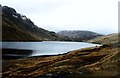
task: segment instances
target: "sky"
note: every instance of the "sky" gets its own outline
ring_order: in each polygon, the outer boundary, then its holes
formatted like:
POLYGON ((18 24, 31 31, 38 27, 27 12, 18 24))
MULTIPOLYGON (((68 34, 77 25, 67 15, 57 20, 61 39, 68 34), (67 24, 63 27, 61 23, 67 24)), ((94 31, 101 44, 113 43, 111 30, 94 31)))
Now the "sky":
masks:
POLYGON ((39 27, 43 28, 50 31, 54 31, 57 32, 63 30, 87 30, 92 31, 103 34, 109 34, 118 32, 118 4, 119 0, 0 0, 1 5, 4 6, 6 5, 7 6, 14 8, 17 12, 22 14, 26 16, 31 19, 34 23, 36 25, 39 27))

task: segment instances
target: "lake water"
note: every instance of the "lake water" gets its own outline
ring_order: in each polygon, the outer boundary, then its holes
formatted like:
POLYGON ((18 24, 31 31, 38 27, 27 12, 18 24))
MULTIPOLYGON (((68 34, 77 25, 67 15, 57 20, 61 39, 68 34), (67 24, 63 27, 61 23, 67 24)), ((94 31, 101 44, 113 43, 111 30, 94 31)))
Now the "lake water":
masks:
MULTIPOLYGON (((31 50, 32 52, 32 53, 28 55, 30 56, 34 56, 49 55, 53 55, 62 54, 70 51, 75 50, 82 48, 96 46, 96 45, 99 46, 98 44, 94 44, 81 42, 72 42, 58 41, 44 41, 42 42, 2 42, 2 49, 12 49, 21 50, 18 52, 22 52, 20 53, 24 52, 23 55, 27 50, 31 50)), ((17 57, 17 54, 12 54, 14 53, 10 54, 9 53, 5 55, 14 55, 12 56, 16 55, 17 57)))

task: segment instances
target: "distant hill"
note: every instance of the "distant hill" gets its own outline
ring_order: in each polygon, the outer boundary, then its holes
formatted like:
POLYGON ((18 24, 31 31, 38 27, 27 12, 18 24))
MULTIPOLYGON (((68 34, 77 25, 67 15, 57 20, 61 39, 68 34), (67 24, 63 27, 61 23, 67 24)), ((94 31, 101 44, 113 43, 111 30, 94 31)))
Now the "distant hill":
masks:
POLYGON ((7 6, 3 6, 2 9, 2 40, 5 41, 34 41, 49 40, 57 40, 59 37, 55 32, 49 31, 42 28, 37 27, 31 20, 24 15, 21 14, 16 12, 16 10, 12 8, 7 6))
POLYGON ((68 37, 73 41, 84 41, 92 39, 94 39, 95 37, 102 36, 104 35, 96 33, 95 32, 87 31, 73 30, 68 31, 70 30, 63 30, 65 31, 61 31, 56 34, 63 35, 68 37))
POLYGON ((103 44, 111 44, 118 43, 118 38, 119 40, 118 36, 120 36, 120 32, 119 34, 117 33, 112 33, 114 34, 110 34, 105 36, 94 38, 96 39, 88 40, 87 42, 93 43, 97 43, 100 44, 98 43, 103 44))

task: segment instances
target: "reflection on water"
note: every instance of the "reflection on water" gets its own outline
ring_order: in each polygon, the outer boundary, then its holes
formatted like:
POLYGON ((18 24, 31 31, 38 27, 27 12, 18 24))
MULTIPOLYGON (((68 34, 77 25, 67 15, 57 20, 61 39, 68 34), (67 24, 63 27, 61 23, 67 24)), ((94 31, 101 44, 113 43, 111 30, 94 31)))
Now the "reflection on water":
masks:
POLYGON ((16 49, 7 49, 3 48, 2 51, 2 58, 5 59, 9 59, 7 58, 11 59, 15 59, 20 58, 29 57, 32 53, 33 51, 32 50, 28 50, 16 49))
POLYGON ((95 45, 100 46, 97 44, 93 44, 81 42, 72 42, 56 41, 44 41, 42 42, 4 42, 2 43, 3 55, 6 56, 23 57, 30 56, 34 56, 49 55, 54 55, 61 54, 65 53, 69 51, 78 49, 88 47, 97 46, 95 45))

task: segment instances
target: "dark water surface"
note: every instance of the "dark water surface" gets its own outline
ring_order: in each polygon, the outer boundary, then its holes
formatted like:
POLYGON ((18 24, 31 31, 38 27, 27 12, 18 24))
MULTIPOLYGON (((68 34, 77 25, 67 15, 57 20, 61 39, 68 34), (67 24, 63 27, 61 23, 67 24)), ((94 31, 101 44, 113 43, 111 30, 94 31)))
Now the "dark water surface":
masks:
POLYGON ((82 48, 96 46, 96 45, 99 46, 98 44, 94 44, 81 42, 73 42, 57 41, 45 41, 41 42, 2 42, 2 47, 1 47, 3 51, 3 55, 6 56, 22 57, 23 56, 34 56, 49 55, 54 55, 66 53, 66 52, 79 49, 82 48))

